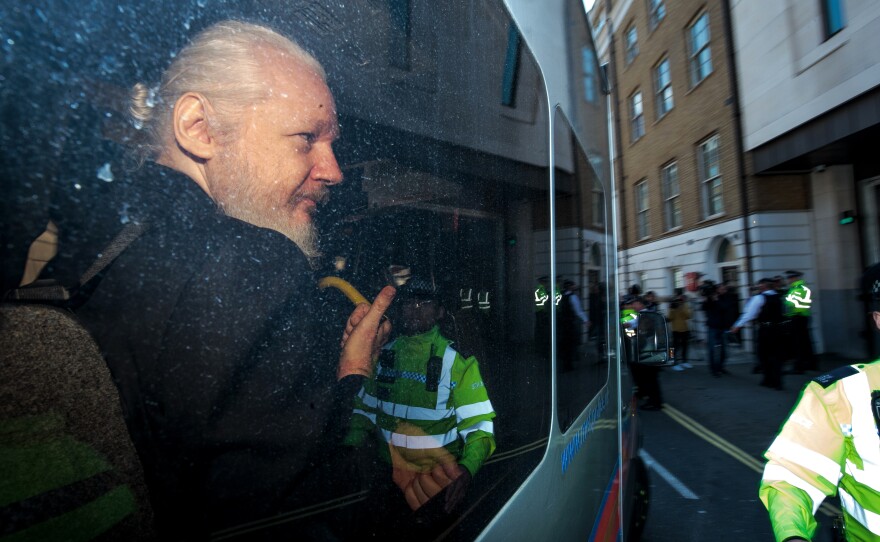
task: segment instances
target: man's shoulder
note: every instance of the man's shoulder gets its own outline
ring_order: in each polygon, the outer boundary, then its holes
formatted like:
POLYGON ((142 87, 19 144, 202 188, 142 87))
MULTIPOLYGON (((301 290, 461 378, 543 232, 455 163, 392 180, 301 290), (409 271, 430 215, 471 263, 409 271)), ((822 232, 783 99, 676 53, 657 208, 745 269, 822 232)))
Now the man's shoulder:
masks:
MULTIPOLYGON (((850 377, 859 373, 859 370, 854 367, 849 365, 845 365, 818 376, 812 379, 811 382, 815 382, 825 389, 846 378, 850 377)), ((878 366, 875 370, 880 370, 880 366, 878 366)))
POLYGON ((456 358, 469 359, 475 357, 475 350, 462 343, 458 343, 446 337, 441 333, 437 333, 434 344, 440 349, 438 355, 443 356, 450 349, 456 356, 456 358))

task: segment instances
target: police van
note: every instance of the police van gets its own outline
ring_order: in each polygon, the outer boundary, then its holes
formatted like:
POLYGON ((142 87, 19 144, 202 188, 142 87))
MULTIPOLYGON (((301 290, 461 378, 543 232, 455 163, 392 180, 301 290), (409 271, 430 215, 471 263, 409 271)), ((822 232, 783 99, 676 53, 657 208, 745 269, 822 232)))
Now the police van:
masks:
MULTIPOLYGON (((219 20, 231 18, 263 23, 295 39, 322 63, 336 101, 342 135, 333 147, 345 178, 316 216, 322 234, 319 300, 313 311, 337 341, 358 294, 371 300, 385 284, 407 273, 429 279, 442 294, 445 314, 441 330, 460 352, 477 360, 494 412, 495 451, 474 475, 460 508, 440 521, 421 525, 419 514, 396 519, 402 530, 432 540, 637 540, 648 512, 648 474, 639 456, 639 421, 630 368, 635 363, 667 364, 670 360, 663 318, 647 321, 628 337, 619 326, 613 168, 610 153, 608 83, 596 53, 582 0, 290 0, 184 0, 160 3, 94 0, 75 6, 56 0, 1 6, 3 61, 3 245, 4 289, 32 282, 52 270, 63 275, 66 261, 88 261, 135 210, 132 202, 107 197, 112 185, 124 182, 126 151, 137 128, 128 120, 126 98, 133 81, 155 81, 189 36, 219 20), (565 309, 574 295, 589 324, 565 309), (24 238, 31 252, 18 250, 24 238)), ((282 539, 300 532, 305 538, 330 539, 355 530, 373 493, 355 483, 328 500, 323 498, 278 515, 215 531, 211 540, 282 539)))

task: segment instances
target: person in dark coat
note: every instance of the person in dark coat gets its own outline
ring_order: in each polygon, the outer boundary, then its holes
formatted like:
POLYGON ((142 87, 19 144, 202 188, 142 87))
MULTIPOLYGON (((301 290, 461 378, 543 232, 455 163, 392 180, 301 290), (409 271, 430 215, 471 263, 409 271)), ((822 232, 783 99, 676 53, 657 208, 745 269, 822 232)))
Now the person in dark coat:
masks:
POLYGON ((758 323, 757 338, 757 353, 763 377, 760 384, 764 386, 779 390, 783 389, 782 383, 783 319, 783 308, 782 296, 778 294, 773 285, 773 279, 763 277, 758 284, 758 293, 749 300, 743 313, 731 327, 731 332, 738 332, 747 324, 754 321, 758 323))
POLYGON ((579 295, 579 288, 572 280, 564 280, 563 285, 562 298, 559 303, 558 322, 558 357, 563 371, 571 371, 574 367, 574 363, 577 358, 582 335, 589 325, 589 319, 582 306, 579 295))
POLYGON ((715 284, 708 281, 701 290, 704 300, 701 308, 706 313, 707 341, 706 347, 710 365, 710 370, 713 376, 719 377, 727 372, 724 366, 726 362, 726 333, 735 320, 736 314, 732 298, 727 295, 727 288, 725 284, 715 284))
POLYGON ((343 438, 351 398, 373 367, 378 347, 391 329, 379 320, 393 298, 394 288, 384 288, 373 305, 361 304, 350 317, 340 357, 337 336, 332 346, 320 340, 312 260, 317 255, 312 214, 343 176, 331 147, 338 133, 335 105, 318 62, 295 44, 266 27, 226 20, 202 32, 175 57, 156 93, 139 84, 134 88, 132 110, 151 138, 143 144, 145 163, 127 184, 131 218, 146 229, 114 262, 76 313, 97 341, 119 390, 126 422, 142 461, 161 539, 202 539, 219 530, 266 518, 331 496, 341 476, 330 476, 334 445, 343 438))
POLYGON ((590 323, 589 332, 590 339, 597 341, 597 348, 600 355, 604 355, 606 347, 606 337, 608 314, 606 285, 603 283, 595 283, 590 286, 588 302, 588 307, 590 323))

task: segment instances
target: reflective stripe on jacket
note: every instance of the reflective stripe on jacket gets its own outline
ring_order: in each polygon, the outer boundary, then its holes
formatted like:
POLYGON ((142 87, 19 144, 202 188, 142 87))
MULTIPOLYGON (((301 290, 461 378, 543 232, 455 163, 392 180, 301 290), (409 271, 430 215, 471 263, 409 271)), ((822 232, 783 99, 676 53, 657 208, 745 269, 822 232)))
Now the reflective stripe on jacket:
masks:
POLYGON ((784 298, 785 304, 785 315, 789 317, 794 316, 810 316, 812 303, 812 293, 810 288, 808 288, 803 280, 799 280, 792 283, 784 298))
POLYGON ((839 492, 846 526, 847 540, 877 540, 880 536, 880 439, 871 407, 871 390, 880 390, 880 362, 842 367, 807 384, 798 403, 765 455, 767 461, 759 493, 760 498, 768 510, 777 542, 795 536, 811 540, 816 530, 815 514, 825 497, 839 492))
POLYGON ((435 328, 418 336, 399 338, 386 347, 373 377, 366 381, 356 398, 351 432, 346 440, 350 444, 357 444, 375 427, 383 444, 379 449, 385 459, 390 461, 389 445, 395 448, 404 459, 424 470, 429 470, 448 453, 474 475, 495 448, 493 419, 495 415, 475 357, 463 358, 435 328))

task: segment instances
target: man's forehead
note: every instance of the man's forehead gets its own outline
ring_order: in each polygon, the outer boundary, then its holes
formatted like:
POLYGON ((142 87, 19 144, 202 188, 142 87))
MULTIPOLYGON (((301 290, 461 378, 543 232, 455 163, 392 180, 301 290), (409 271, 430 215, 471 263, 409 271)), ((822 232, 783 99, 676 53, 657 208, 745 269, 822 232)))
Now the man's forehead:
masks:
POLYGON ((267 70, 267 77, 264 81, 268 101, 284 107, 284 111, 279 111, 277 122, 308 123, 314 130, 335 134, 339 131, 335 102, 331 92, 321 76, 305 64, 294 61, 281 65, 274 66, 267 70))

